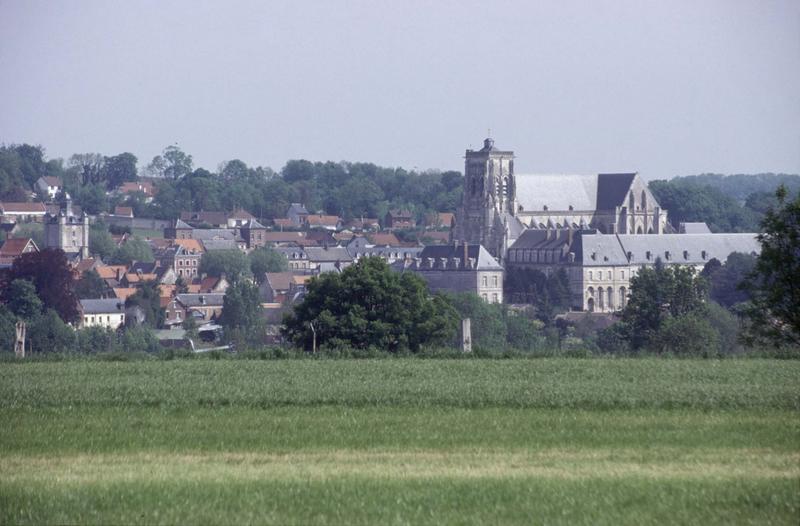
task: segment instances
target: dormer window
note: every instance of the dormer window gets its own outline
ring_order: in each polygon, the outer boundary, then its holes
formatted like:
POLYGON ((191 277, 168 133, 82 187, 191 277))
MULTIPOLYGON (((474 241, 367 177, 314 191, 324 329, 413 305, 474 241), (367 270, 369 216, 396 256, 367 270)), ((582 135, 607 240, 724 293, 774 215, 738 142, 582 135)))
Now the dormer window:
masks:
POLYGON ((702 252, 701 250, 701 256, 704 261, 707 257, 707 253, 704 249, 702 252))
POLYGON ((665 259, 670 261, 671 257, 670 251, 665 251, 665 259))
POLYGON ((651 253, 652 252, 648 251, 646 253, 646 259, 649 261, 651 258, 651 253))
POLYGON ((569 205, 568 208, 569 211, 573 211, 574 209, 573 205, 569 205))
POLYGON ((689 258, 689 253, 686 249, 685 251, 684 249, 683 254, 684 259, 688 260, 689 258))
POLYGON ((544 205, 543 208, 544 211, 548 211, 548 206, 546 205, 544 205))

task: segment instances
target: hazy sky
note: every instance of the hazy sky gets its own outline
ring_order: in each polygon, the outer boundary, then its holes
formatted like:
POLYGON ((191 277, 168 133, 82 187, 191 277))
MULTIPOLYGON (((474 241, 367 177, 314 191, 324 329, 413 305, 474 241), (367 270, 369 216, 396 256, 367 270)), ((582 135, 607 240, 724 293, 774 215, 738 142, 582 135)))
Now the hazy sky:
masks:
POLYGON ((75 152, 135 153, 143 166, 168 144, 178 143, 199 165, 211 169, 230 158, 278 169, 289 159, 368 161, 391 167, 462 169, 464 149, 479 146, 490 128, 498 146, 517 152, 517 172, 571 172, 638 171, 648 179, 705 172, 750 173, 770 171, 800 173, 800 0, 582 1, 286 1, 134 1, 0 0, 0 143, 42 143, 50 157, 66 157, 75 152))

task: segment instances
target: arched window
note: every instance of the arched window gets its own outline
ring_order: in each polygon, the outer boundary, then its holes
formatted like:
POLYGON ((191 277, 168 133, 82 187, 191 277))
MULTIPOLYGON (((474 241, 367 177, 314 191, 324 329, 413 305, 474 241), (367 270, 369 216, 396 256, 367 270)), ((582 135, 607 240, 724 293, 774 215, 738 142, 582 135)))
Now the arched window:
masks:
POLYGON ((646 191, 644 190, 642 190, 641 197, 641 206, 643 210, 646 210, 647 208, 647 202, 646 191))
POLYGON ((599 287, 598 292, 598 304, 600 311, 604 310, 604 289, 599 287))
POLYGON ((624 287, 620 287, 619 292, 619 304, 620 308, 624 308, 626 304, 626 288, 624 287))
POLYGON ((614 310, 614 306, 613 289, 610 287, 608 287, 607 290, 608 306, 610 310, 614 310))
POLYGON ((629 212, 632 212, 634 209, 634 203, 635 205, 634 196, 632 192, 631 192, 629 196, 629 212))
POLYGON ((587 302, 588 310, 590 312, 594 312, 595 308, 594 304, 594 300, 593 298, 589 298, 587 302))

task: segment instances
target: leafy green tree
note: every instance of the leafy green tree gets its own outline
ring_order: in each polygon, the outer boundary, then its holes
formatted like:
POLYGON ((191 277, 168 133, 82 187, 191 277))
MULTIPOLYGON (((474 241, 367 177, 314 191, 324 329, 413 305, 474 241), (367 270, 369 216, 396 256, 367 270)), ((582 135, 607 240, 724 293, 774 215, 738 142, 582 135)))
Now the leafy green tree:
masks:
POLYGON ((35 285, 37 295, 43 304, 43 309, 54 309, 66 323, 77 323, 80 318, 78 307, 78 300, 74 292, 74 279, 72 270, 69 265, 65 253, 60 249, 52 249, 48 248, 37 252, 31 252, 23 254, 15 259, 11 268, 4 274, 5 281, 2 287, 2 300, 7 301, 9 290, 8 285, 17 279, 29 280, 35 285))
POLYGON ((74 347, 75 341, 75 334, 72 328, 63 322, 58 313, 52 309, 48 309, 45 313, 35 318, 29 325, 27 333, 32 351, 41 353, 48 352, 62 353, 71 351, 74 347))
POLYGON ((101 182, 93 184, 87 184, 73 188, 70 193, 76 204, 80 205, 84 211, 88 214, 94 215, 99 214, 108 210, 108 198, 105 191, 105 185, 101 182))
POLYGON ((253 251, 248 255, 251 271, 259 285, 266 279, 265 274, 269 272, 280 272, 288 270, 288 261, 286 257, 272 249, 268 248, 259 248, 253 251))
POLYGON ((108 291, 108 287, 105 281, 100 276, 96 270, 92 269, 83 272, 80 279, 75 283, 75 292, 79 299, 85 299, 102 298, 108 291))
POLYGON ((70 168, 76 172, 78 176, 78 182, 82 185, 94 185, 103 183, 103 168, 105 160, 102 155, 95 153, 85 153, 81 154, 73 154, 68 161, 70 168))
POLYGON ((226 291, 223 301, 223 310, 218 322, 224 327, 226 340, 238 343, 255 344, 261 343, 264 335, 264 322, 260 302, 260 294, 257 286, 245 280, 239 280, 230 286, 226 291))
POLYGON ((474 293, 465 292, 446 296, 448 300, 458 313, 458 319, 470 318, 471 324, 473 346, 477 348, 490 349, 501 349, 505 348, 507 336, 507 330, 505 316, 501 305, 487 303, 474 293))
POLYGON ((135 155, 127 152, 111 157, 105 157, 102 172, 103 177, 109 189, 117 188, 125 182, 129 182, 136 181, 138 176, 137 169, 137 159, 135 155))
POLYGON ((75 333, 76 340, 75 347, 80 353, 87 354, 102 353, 113 352, 117 350, 117 333, 110 328, 97 326, 93 326, 80 329, 75 333))
POLYGON ((8 308, 18 317, 29 321, 42 313, 43 304, 37 295, 35 285, 30 281, 26 279, 14 279, 9 285, 5 299, 6 299, 8 308))
POLYGON ((225 275, 230 282, 233 283, 241 279, 250 275, 250 263, 244 253, 237 249, 230 249, 228 250, 219 250, 209 251, 203 254, 200 265, 200 273, 218 277, 225 275))
POLYGON ((706 319, 696 314, 685 314, 678 316, 665 318, 659 327, 650 343, 651 348, 660 353, 670 353, 678 355, 697 356, 716 356, 719 348, 719 339, 718 334, 706 319))
POLYGON ((706 310, 707 314, 706 319, 719 336, 719 353, 722 355, 739 353, 744 350, 740 342, 741 324, 739 319, 726 308, 714 301, 708 301, 706 310))
POLYGON ((149 262, 154 262, 154 256, 152 250, 146 241, 135 236, 130 238, 120 247, 115 250, 114 254, 111 258, 112 264, 129 264, 134 261, 149 262))
POLYGON ((749 300, 750 295, 742 286, 748 276, 754 269, 757 258, 749 254, 731 253, 724 264, 720 264, 719 260, 713 259, 707 263, 701 274, 709 282, 709 295, 712 300, 729 309, 736 304, 749 300))
POLYGON ((99 222, 90 226, 89 235, 89 249, 90 253, 99 257, 105 261, 112 257, 117 249, 117 246, 104 223, 99 222))
POLYGON ((707 283, 701 276, 696 276, 693 267, 677 266, 665 267, 658 258, 653 268, 642 266, 630 282, 630 293, 628 302, 621 316, 630 331, 630 340, 632 348, 637 350, 652 345, 664 319, 690 315, 703 317, 707 290, 707 283))
POLYGON ((0 351, 4 351, 8 352, 14 350, 14 345, 16 338, 15 325, 17 321, 16 317, 4 304, 0 304, 0 351))
MULTIPOLYGON (((144 325, 153 329, 157 329, 163 326, 165 319, 165 312, 160 303, 159 285, 156 280, 142 282, 136 293, 128 297, 125 303, 126 309, 139 307, 144 315, 144 325)), ((130 325, 134 325, 132 317, 126 315, 126 324, 130 325)))
POLYGON ((120 347, 123 351, 130 352, 140 352, 155 353, 160 351, 161 347, 157 339, 150 328, 143 326, 130 326, 125 328, 120 339, 120 347))
POLYGON ((438 345, 452 341, 457 325, 458 315, 443 296, 429 294, 424 281, 412 273, 394 273, 381 258, 364 258, 340 273, 326 273, 312 279, 308 286, 305 300, 284 318, 284 335, 296 345, 311 351, 314 333, 318 346, 348 345, 358 349, 374 348, 392 352, 406 349, 416 352, 424 345, 438 345))
POLYGON ((749 341, 766 340, 777 345, 788 344, 800 345, 800 261, 800 193, 790 200, 786 189, 782 185, 776 192, 778 207, 767 212, 762 223, 762 232, 758 237, 761 247, 761 251, 747 285, 752 295, 752 303, 744 310, 751 321, 747 336, 749 341))

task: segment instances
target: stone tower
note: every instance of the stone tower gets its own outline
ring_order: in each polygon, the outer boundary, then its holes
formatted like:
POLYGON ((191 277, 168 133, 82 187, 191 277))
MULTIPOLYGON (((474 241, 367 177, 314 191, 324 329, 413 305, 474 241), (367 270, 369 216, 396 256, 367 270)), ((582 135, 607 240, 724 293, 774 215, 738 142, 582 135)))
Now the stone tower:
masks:
POLYGON ((495 147, 493 139, 486 138, 482 149, 477 151, 465 150, 465 175, 463 199, 458 215, 456 229, 456 238, 469 243, 481 244, 496 258, 502 259, 505 254, 507 241, 506 224, 510 216, 514 216, 516 208, 513 151, 504 151, 495 147))
POLYGON ((82 259, 89 258, 89 219, 84 211, 77 217, 73 212, 70 199, 66 198, 59 213, 55 215, 47 214, 44 220, 44 228, 45 248, 60 248, 68 255, 77 255, 82 259))

